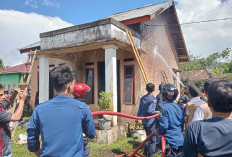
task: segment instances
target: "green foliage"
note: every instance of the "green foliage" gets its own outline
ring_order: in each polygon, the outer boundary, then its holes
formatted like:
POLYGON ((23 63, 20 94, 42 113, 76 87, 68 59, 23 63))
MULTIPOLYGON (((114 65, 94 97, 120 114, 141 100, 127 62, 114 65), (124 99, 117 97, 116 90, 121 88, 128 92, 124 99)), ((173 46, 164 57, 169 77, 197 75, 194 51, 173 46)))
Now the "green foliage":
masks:
POLYGON ((3 61, 4 60, 0 59, 0 71, 4 69, 4 66, 3 61))
MULTIPOLYGON (((119 139, 112 144, 110 145, 103 144, 99 144, 95 142, 89 142, 90 156, 95 157, 114 156, 117 154, 127 154, 134 151, 140 144, 141 142, 138 141, 138 139, 136 139, 129 137, 124 137, 119 139)), ((12 140, 12 156, 15 157, 31 157, 35 155, 27 150, 27 145, 21 145, 15 144, 15 141, 18 141, 18 135, 21 134, 21 133, 26 135, 26 128, 17 127, 15 135, 13 139, 12 140)), ((155 154, 155 157, 161 157, 161 155, 159 154, 155 154)), ((141 154, 142 154, 143 150, 143 148, 138 152, 141 154)), ((29 117, 25 118, 28 119, 29 117)))
POLYGON ((232 72, 232 62, 230 59, 228 62, 229 57, 232 55, 231 52, 231 48, 226 48, 226 49, 221 52, 222 53, 217 52, 212 54, 205 58, 206 57, 202 57, 196 56, 190 54, 190 62, 184 62, 179 64, 181 69, 184 71, 202 70, 204 69, 209 74, 211 73, 209 69, 213 69, 213 73, 217 74, 228 73, 232 72), (223 61, 223 62, 220 61, 224 60, 223 61))
POLYGON ((106 92, 102 91, 102 93, 101 91, 99 95, 100 95, 98 102, 99 100, 98 110, 101 111, 108 111, 112 110, 112 99, 113 95, 112 92, 106 92))
POLYGON ((232 73, 232 59, 231 61, 225 64, 224 67, 225 65, 225 69, 224 73, 232 73))
POLYGON ((12 151, 12 156, 15 157, 33 157, 34 155, 33 156, 34 153, 29 152, 27 148, 27 145, 23 145, 13 144, 12 147, 13 148, 12 151))
POLYGON ((19 134, 22 134, 27 135, 26 128, 23 128, 18 126, 16 129, 15 135, 12 139, 12 156, 15 157, 30 157, 34 156, 33 153, 29 152, 27 148, 27 145, 23 145, 15 144, 15 141, 16 143, 19 139, 19 134))

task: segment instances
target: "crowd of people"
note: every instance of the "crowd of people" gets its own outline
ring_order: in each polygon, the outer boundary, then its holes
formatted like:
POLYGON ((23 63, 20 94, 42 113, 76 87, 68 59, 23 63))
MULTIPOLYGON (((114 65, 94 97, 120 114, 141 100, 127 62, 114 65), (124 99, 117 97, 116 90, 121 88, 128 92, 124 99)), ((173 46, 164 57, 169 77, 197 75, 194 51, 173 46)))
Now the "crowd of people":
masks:
MULTIPOLYGON (((204 83, 204 100, 192 86, 186 86, 181 89, 180 97, 178 101, 177 100, 179 93, 178 89, 172 84, 159 84, 159 94, 154 98, 155 85, 151 82, 146 85, 147 94, 141 98, 138 111, 137 116, 147 117, 156 114, 158 110, 161 116, 151 119, 144 119, 142 122, 147 136, 156 131, 160 134, 163 134, 166 142, 166 156, 173 157, 196 157, 200 156, 211 157, 232 157, 232 82, 223 80, 209 79, 204 83)), ((28 150, 32 152, 37 156, 74 157, 89 156, 88 142, 88 138, 94 138, 96 134, 95 126, 91 112, 86 104, 84 103, 85 93, 89 91, 90 87, 84 84, 75 84, 75 72, 70 65, 65 64, 55 67, 50 74, 51 82, 54 88, 56 95, 54 98, 39 105, 34 110, 27 128, 28 138, 28 150), (40 135, 43 145, 40 144, 40 135)), ((25 92, 17 89, 17 93, 19 93, 20 101, 17 109, 15 113, 7 113, 6 109, 10 107, 14 98, 5 98, 3 86, 0 83, 0 146, 1 156, 6 157, 12 157, 12 151, 10 131, 8 125, 10 121, 17 121, 21 118, 26 97, 25 92)), ((159 152, 161 141, 159 136, 154 136, 146 142, 143 154, 147 157, 154 157, 154 154, 159 152)))
MULTIPOLYGON (((151 134, 151 131, 147 129, 149 124, 149 128, 152 128, 152 130, 164 135, 166 143, 166 156, 173 157, 199 157, 203 156, 208 157, 232 157, 232 82, 230 81, 214 79, 208 79, 204 84, 204 93, 200 94, 206 97, 201 97, 194 87, 188 85, 181 88, 181 95, 178 101, 176 100, 178 93, 177 88, 172 84, 160 84, 159 87, 160 92, 155 98, 152 94, 155 88, 154 84, 151 83, 147 84, 146 88, 148 93, 142 97, 137 116, 150 116, 154 114, 154 110, 160 111, 160 116, 157 118, 156 123, 147 123, 147 120, 143 120, 142 123, 145 129, 147 136, 151 134)), ((151 139, 146 143, 143 155, 150 157, 154 157, 155 152, 158 152, 160 140, 151 139)), ((154 120, 148 120, 152 122, 154 120)))

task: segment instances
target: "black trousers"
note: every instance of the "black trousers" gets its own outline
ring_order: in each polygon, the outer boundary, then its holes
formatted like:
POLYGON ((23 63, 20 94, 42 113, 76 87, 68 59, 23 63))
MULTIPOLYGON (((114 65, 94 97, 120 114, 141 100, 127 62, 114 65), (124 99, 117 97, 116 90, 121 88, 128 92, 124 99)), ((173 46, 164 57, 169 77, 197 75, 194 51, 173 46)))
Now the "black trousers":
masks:
MULTIPOLYGON (((148 140, 145 145, 143 154, 147 157, 154 157, 154 156, 156 149, 156 136, 154 136, 148 140)), ((151 124, 149 124, 143 125, 146 133, 146 136, 149 136, 151 133, 156 131, 155 121, 151 124)))
POLYGON ((169 157, 181 157, 182 155, 182 146, 176 147, 178 146, 173 146, 167 143, 166 146, 166 156, 169 157))

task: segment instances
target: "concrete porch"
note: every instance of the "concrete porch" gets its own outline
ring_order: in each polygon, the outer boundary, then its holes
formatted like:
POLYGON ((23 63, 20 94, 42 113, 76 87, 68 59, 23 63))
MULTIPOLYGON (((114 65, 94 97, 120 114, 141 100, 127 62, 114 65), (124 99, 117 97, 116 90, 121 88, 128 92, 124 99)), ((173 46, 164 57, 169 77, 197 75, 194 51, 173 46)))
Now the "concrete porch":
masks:
POLYGON ((95 139, 97 143, 110 145, 111 144, 117 140, 122 137, 126 137, 127 136, 129 124, 125 122, 119 122, 118 121, 117 126, 110 127, 110 129, 108 130, 100 130, 98 126, 98 120, 96 119, 94 119, 94 121, 96 129, 96 135, 95 139))

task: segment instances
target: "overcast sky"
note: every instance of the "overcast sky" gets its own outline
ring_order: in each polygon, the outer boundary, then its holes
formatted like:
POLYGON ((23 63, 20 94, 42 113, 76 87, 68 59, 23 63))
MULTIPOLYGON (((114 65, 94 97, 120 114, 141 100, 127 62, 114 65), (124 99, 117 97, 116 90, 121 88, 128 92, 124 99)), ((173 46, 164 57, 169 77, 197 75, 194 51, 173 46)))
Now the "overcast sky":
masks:
MULTIPOLYGON (((18 49, 33 43, 39 41, 39 33, 66 27, 69 26, 95 21, 111 14, 152 4, 161 2, 164 0, 83 0, 71 0, 67 1, 57 0, 1 0, 0 5, 0 58, 2 58, 5 65, 13 66, 25 62, 27 57, 25 54, 20 54, 18 49)), ((211 22, 187 25, 181 25, 182 29, 188 51, 194 55, 207 56, 212 53, 232 47, 232 20, 225 20, 223 21, 211 22)), ((181 23, 195 22, 197 21, 221 19, 228 18, 232 18, 232 0, 176 0, 176 7, 178 16, 181 23)))

